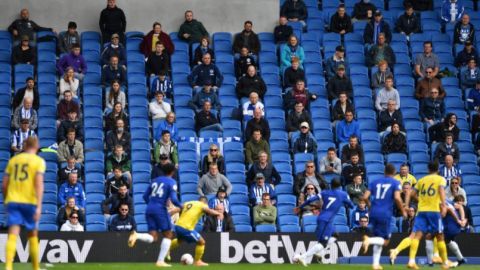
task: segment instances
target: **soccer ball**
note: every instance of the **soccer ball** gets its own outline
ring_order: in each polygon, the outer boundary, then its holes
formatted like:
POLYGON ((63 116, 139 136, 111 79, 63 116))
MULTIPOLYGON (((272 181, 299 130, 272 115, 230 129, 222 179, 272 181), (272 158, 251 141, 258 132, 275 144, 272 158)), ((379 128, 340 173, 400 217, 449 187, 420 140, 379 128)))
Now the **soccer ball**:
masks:
POLYGON ((186 253, 181 256, 181 260, 180 260, 183 265, 192 265, 194 261, 194 259, 191 254, 186 253))

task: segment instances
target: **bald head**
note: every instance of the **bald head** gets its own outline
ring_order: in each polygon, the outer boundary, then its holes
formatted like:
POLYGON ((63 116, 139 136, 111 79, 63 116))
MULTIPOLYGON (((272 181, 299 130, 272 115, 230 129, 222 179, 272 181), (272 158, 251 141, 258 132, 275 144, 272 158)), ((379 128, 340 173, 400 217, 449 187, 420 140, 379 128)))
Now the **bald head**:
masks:
POLYGON ((24 97, 23 104, 24 108, 28 109, 32 108, 33 100, 31 97, 26 97, 25 99, 24 97))

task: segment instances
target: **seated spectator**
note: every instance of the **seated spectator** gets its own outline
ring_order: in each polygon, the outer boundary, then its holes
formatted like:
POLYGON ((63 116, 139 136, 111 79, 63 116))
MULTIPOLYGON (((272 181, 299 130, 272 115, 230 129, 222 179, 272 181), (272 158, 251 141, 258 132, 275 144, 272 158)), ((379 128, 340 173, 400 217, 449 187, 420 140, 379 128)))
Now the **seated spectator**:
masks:
POLYGON ((60 80, 59 87, 59 94, 60 98, 63 98, 63 95, 66 90, 68 90, 72 92, 73 98, 78 99, 77 91, 79 87, 79 81, 74 75, 74 70, 72 67, 68 67, 65 71, 65 72, 63 76, 60 80))
POLYGON ((261 132, 263 138, 268 142, 270 138, 270 128, 268 122, 264 117, 264 112, 262 108, 258 107, 257 106, 254 110, 253 114, 253 118, 248 121, 245 130, 244 134, 245 136, 245 141, 249 141, 252 137, 253 131, 259 129, 261 132))
POLYGON ((362 180, 366 175, 366 171, 365 168, 359 161, 359 157, 358 153, 352 153, 350 157, 350 161, 347 162, 343 164, 342 174, 342 178, 343 186, 346 186, 354 182, 354 177, 357 175, 361 176, 362 180))
POLYGON ((178 38, 191 44, 193 43, 197 43, 201 42, 201 38, 209 35, 202 23, 193 18, 193 13, 190 9, 185 12, 185 20, 180 27, 179 31, 178 32, 178 38))
POLYGON ((443 2, 440 13, 440 14, 442 25, 443 28, 446 24, 450 23, 454 24, 456 22, 461 19, 464 13, 464 7, 461 1, 453 0, 447 0, 443 2))
POLYGON ((351 135, 348 140, 348 144, 344 145, 341 152, 341 158, 342 164, 348 162, 351 158, 352 154, 358 154, 359 159, 359 163, 364 163, 364 154, 363 147, 359 144, 359 140, 357 135, 351 135))
POLYGON ((403 122, 403 117, 402 113, 400 109, 397 109, 397 105, 395 100, 392 99, 388 101, 386 110, 381 111, 378 118, 378 132, 382 132, 386 131, 390 133, 392 124, 395 123, 399 124, 401 132, 402 131, 404 131, 403 122))
POLYGON ((216 131, 223 132, 223 128, 218 119, 215 113, 212 112, 212 104, 210 101, 206 100, 203 103, 202 110, 195 115, 195 130, 198 132, 210 130, 216 131))
POLYGON ((139 46, 141 51, 147 58, 151 53, 155 51, 157 42, 164 44, 166 50, 169 55, 172 55, 174 51, 174 45, 169 35, 162 31, 162 25, 158 22, 153 22, 153 28, 148 34, 143 37, 142 41, 139 46))
POLYGON ((293 34, 293 28, 289 25, 288 24, 288 20, 286 16, 281 15, 279 19, 279 25, 275 27, 274 31, 274 35, 275 43, 277 44, 282 43, 286 43, 291 35, 293 34))
POLYGON ((395 102, 396 110, 400 109, 400 96, 398 91, 394 88, 393 83, 393 77, 387 77, 385 83, 385 87, 383 88, 377 93, 375 103, 375 107, 379 112, 387 110, 389 100, 394 100, 395 102))
POLYGON ((155 51, 151 52, 148 57, 148 59, 145 66, 147 75, 150 76, 157 76, 159 75, 161 71, 166 71, 170 70, 170 57, 168 53, 166 51, 165 45, 162 43, 158 41, 156 45, 155 46, 155 51))
POLYGON ((327 90, 329 99, 333 99, 338 98, 339 94, 342 92, 346 92, 349 98, 353 98, 353 90, 352 81, 346 76, 345 71, 345 66, 340 64, 337 68, 337 72, 335 76, 328 81, 327 90))
POLYGON ((398 180, 402 185, 402 187, 405 183, 409 183, 411 187, 414 187, 416 185, 417 181, 417 180, 409 171, 409 165, 405 163, 400 166, 400 170, 398 174, 393 177, 398 180))
POLYGON ((480 80, 480 69, 476 64, 476 60, 474 59, 470 59, 468 63, 467 68, 462 71, 460 80, 462 89, 475 88, 477 81, 480 80))
POLYGON ((401 228, 402 232, 406 232, 410 234, 412 232, 413 228, 414 221, 416 216, 416 208, 412 205, 410 205, 407 211, 407 218, 404 218, 402 221, 401 228))
POLYGON ((443 176, 447 181, 447 185, 454 179, 456 179, 461 182, 462 173, 460 168, 454 164, 454 160, 452 155, 447 154, 444 159, 444 164, 440 167, 439 171, 439 175, 443 176))
POLYGON ((79 215, 77 211, 70 212, 69 219, 61 226, 60 231, 65 232, 83 232, 84 230, 84 228, 79 221, 79 215))
POLYGON ((127 176, 123 174, 121 167, 114 167, 113 170, 113 175, 112 175, 106 179, 105 184, 105 193, 106 197, 109 197, 114 194, 117 194, 120 186, 125 185, 130 189, 131 183, 127 177, 127 176))
POLYGON ((158 141, 159 139, 160 141, 161 134, 163 130, 168 130, 170 133, 171 139, 176 142, 178 139, 178 131, 177 127, 175 123, 176 119, 175 113, 174 112, 170 112, 169 114, 168 112, 166 119, 160 123, 154 132, 154 140, 158 141))
MULTIPOLYGON (((318 194, 319 193, 316 188, 313 184, 307 184, 303 190, 302 193, 299 194, 298 199, 298 206, 302 205, 305 201, 318 194)), ((304 207, 301 213, 303 217, 313 215, 317 216, 320 212, 318 203, 314 202, 304 207)))
POLYGON ((389 24, 384 20, 382 15, 381 10, 377 9, 374 14, 374 19, 368 22, 364 30, 363 37, 365 44, 378 44, 380 40, 380 33, 384 33, 385 43, 390 44, 392 39, 392 35, 389 24))
POLYGON ((355 135, 359 137, 360 135, 359 125, 357 121, 353 119, 353 112, 347 110, 345 113, 345 119, 341 121, 337 122, 336 129, 336 137, 338 142, 341 143, 346 142, 349 140, 350 136, 355 135))
POLYGON ((13 48, 12 51, 12 63, 13 65, 20 64, 26 64, 35 65, 36 63, 36 49, 31 47, 29 43, 29 38, 27 35, 23 35, 21 39, 21 43, 13 48))
POLYGON ((262 193, 262 203, 258 205, 256 205, 253 209, 253 213, 254 225, 270 224, 275 225, 276 223, 277 213, 277 209, 276 207, 272 205, 271 201, 270 194, 266 193, 262 193))
POLYGON ((199 91, 194 95, 192 100, 190 100, 188 104, 190 108, 191 108, 197 113, 198 113, 203 110, 204 102, 208 101, 215 111, 219 111, 221 107, 220 101, 216 93, 212 90, 212 86, 211 82, 207 80, 201 91, 199 91))
POLYGON ((300 63, 298 57, 293 57, 292 60, 292 65, 286 69, 283 75, 283 86, 287 89, 291 89, 296 83, 296 82, 300 80, 305 81, 305 74, 304 70, 300 68, 300 63))
POLYGON ((415 59, 414 74, 417 78, 421 79, 428 76, 427 69, 431 67, 431 78, 436 77, 439 71, 440 64, 438 56, 432 52, 433 48, 433 45, 431 41, 425 41, 423 44, 424 52, 416 55, 415 59))
MULTIPOLYGON (((263 174, 261 173, 257 173, 255 177, 255 181, 250 187, 249 191, 249 195, 250 205, 254 206, 262 204, 262 196, 264 193, 268 193, 271 197, 271 201, 274 201, 276 197, 273 185, 266 183, 265 182, 265 178, 263 174)), ((273 202, 271 203, 274 204, 273 202)))
POLYGON ((295 132, 300 131, 300 124, 304 122, 308 123, 309 126, 312 126, 312 119, 310 114, 305 108, 302 102, 298 101, 297 101, 294 108, 288 115, 286 124, 286 128, 289 133, 289 137, 291 138, 292 133, 295 132))
POLYGON ((366 65, 370 67, 377 65, 383 60, 387 62, 390 67, 394 66, 396 62, 396 58, 393 50, 385 41, 385 37, 384 33, 378 33, 377 43, 371 46, 366 56, 366 65))
POLYGON ((246 180, 248 187, 254 183, 255 178, 258 174, 262 174, 266 183, 272 185, 278 185, 281 181, 281 177, 280 175, 271 161, 269 161, 269 157, 267 153, 261 150, 258 155, 258 161, 254 162, 248 171, 246 175, 246 180))
POLYGON ((76 204, 76 198, 72 196, 73 197, 68 197, 66 201, 66 204, 62 206, 61 207, 58 211, 57 218, 57 225, 61 227, 64 223, 68 221, 71 214, 75 212, 78 216, 78 220, 82 225, 85 221, 85 212, 83 208, 79 208, 76 204))
MULTIPOLYGON (((160 161, 158 164, 154 164, 151 173, 151 179, 154 179, 161 176, 166 176, 168 167, 172 166, 175 167, 170 160, 168 156, 164 154, 159 156, 160 161)), ((178 176, 177 172, 174 172, 172 176, 171 176, 174 180, 178 181, 178 176)))
POLYGON ((264 107, 263 102, 259 101, 259 97, 258 93, 252 91, 249 95, 249 101, 245 102, 242 107, 243 111, 243 121, 246 122, 252 119, 254 114, 254 112, 258 107, 262 112, 262 116, 264 116, 264 107))
POLYGON ((247 69, 247 73, 239 79, 236 88, 236 93, 238 98, 240 99, 244 97, 249 97, 252 92, 256 92, 260 98, 263 98, 267 90, 266 85, 263 79, 257 74, 257 70, 254 65, 250 65, 247 69))
POLYGON ((202 64, 198 65, 192 69, 191 73, 189 74, 187 78, 190 85, 193 89, 195 94, 201 87, 204 86, 206 81, 210 81, 212 83, 214 91, 217 91, 218 88, 221 87, 223 80, 223 76, 221 72, 216 65, 211 62, 211 55, 207 53, 203 55, 202 64))
POLYGON ((224 175, 219 172, 217 164, 213 163, 209 167, 209 172, 203 175, 199 180, 197 186, 197 193, 201 196, 206 196, 216 194, 218 190, 222 187, 226 190, 227 196, 232 192, 232 186, 230 182, 224 175))
POLYGON ((126 185, 121 185, 118 190, 118 193, 111 196, 103 201, 101 205, 103 212, 103 213, 106 218, 110 218, 111 215, 119 214, 120 205, 124 205, 124 204, 128 205, 129 209, 129 213, 130 215, 134 215, 134 207, 133 200, 131 196, 129 196, 129 191, 126 185))
POLYGON ((61 163, 67 162, 67 159, 72 156, 75 158, 75 162, 77 167, 84 162, 83 143, 76 139, 76 134, 75 129, 69 129, 67 132, 67 136, 65 140, 59 143, 57 152, 58 158, 58 162, 61 163))
POLYGON ((137 225, 134 216, 129 214, 129 204, 120 204, 118 211, 119 213, 115 215, 114 215, 110 221, 109 227, 109 231, 120 232, 128 231, 129 232, 136 231, 137 229, 137 225))
POLYGON ((458 164, 460 157, 460 152, 458 146, 453 140, 453 136, 450 132, 445 135, 445 141, 438 144, 435 151, 433 160, 434 159, 438 164, 438 162, 443 163, 445 156, 449 155, 453 156, 454 164, 458 164))
POLYGON ((112 152, 114 151, 114 147, 118 145, 122 146, 125 152, 129 153, 130 151, 131 138, 130 133, 126 130, 125 129, 125 125, 122 119, 118 119, 116 122, 116 129, 107 133, 106 140, 107 147, 107 151, 112 152))
MULTIPOLYGON (((472 135, 476 135, 479 131, 480 133, 480 114, 473 114, 472 117, 472 122, 471 127, 472 125, 471 131, 472 129, 472 135)), ((480 146, 480 141, 477 140, 477 142, 475 144, 480 146)), ((479 137, 480 137, 480 136, 476 136, 479 137)))
POLYGON ((346 73, 349 74, 349 64, 347 59, 345 55, 345 48, 341 45, 340 45, 336 47, 335 52, 331 57, 327 58, 325 62, 325 67, 328 80, 329 79, 333 78, 336 76, 339 65, 343 65, 346 73))
POLYGON ((125 109, 126 101, 126 96, 124 91, 122 91, 120 82, 118 80, 114 79, 111 83, 111 87, 106 91, 105 102, 105 114, 107 114, 111 112, 115 103, 120 102, 122 106, 122 109, 125 109))
POLYGON ((252 65, 256 67, 256 63, 255 59, 248 49, 248 48, 244 46, 244 47, 241 48, 238 58, 236 59, 234 64, 235 68, 235 74, 237 79, 238 79, 247 74, 248 67, 252 65))
POLYGON ((434 88, 430 91, 430 97, 425 98, 421 100, 420 107, 420 113, 421 119, 427 124, 427 128, 439 122, 443 121, 445 114, 445 104, 443 98, 439 97, 439 90, 434 88))
POLYGON ((268 156, 270 156, 270 147, 268 143, 265 139, 262 138, 262 135, 261 130, 257 129, 253 131, 251 139, 246 143, 245 148, 245 161, 247 165, 252 165, 256 160, 257 162, 259 158, 258 156, 262 151, 267 153, 268 156))
POLYGON ((384 87, 385 87, 385 82, 387 77, 392 77, 393 79, 393 74, 390 70, 388 66, 388 62, 384 60, 382 60, 377 63, 378 68, 376 72, 372 74, 371 81, 371 85, 374 90, 375 91, 384 87))
POLYGON ((352 230, 352 232, 361 234, 366 235, 370 234, 369 219, 367 216, 361 216, 358 222, 358 226, 355 226, 352 230))
POLYGON ((280 70, 281 74, 284 74, 285 70, 292 65, 292 61, 293 57, 297 57, 299 61, 300 66, 303 70, 303 63, 305 59, 305 56, 303 48, 300 44, 297 37, 293 35, 292 34, 286 44, 284 44, 280 50, 280 70))
POLYGON ((164 99, 164 93, 160 91, 159 91, 155 93, 155 100, 151 101, 149 104, 149 111, 151 115, 152 119, 152 124, 153 130, 157 128, 160 122, 165 120, 168 113, 172 111, 171 105, 166 101, 164 99))
POLYGON ((208 173, 210 164, 217 164, 218 169, 220 173, 225 175, 225 162, 224 158, 219 150, 219 147, 215 144, 211 144, 209 148, 209 150, 208 154, 204 156, 201 165, 201 169, 202 175, 208 173))
POLYGON ((453 113, 448 113, 445 118, 444 121, 438 123, 432 126, 428 129, 430 141, 433 142, 440 142, 445 141, 445 135, 450 132, 453 136, 453 141, 457 141, 459 137, 460 130, 456 124, 457 122, 457 116, 453 113))
POLYGON ((71 91, 70 90, 66 90, 63 95, 63 99, 61 99, 57 106, 57 122, 59 125, 61 121, 68 120, 69 118, 68 114, 73 111, 77 112, 77 116, 79 116, 80 111, 80 107, 78 103, 74 100, 73 99, 73 95, 71 91))
POLYGON ((313 185, 316 189, 318 194, 322 192, 320 191, 327 189, 328 185, 322 175, 316 171, 315 166, 315 162, 312 160, 305 162, 305 171, 297 173, 295 177, 293 190, 295 195, 299 196, 305 188, 309 185, 313 185))
POLYGON ((462 230, 462 231, 467 232, 473 232, 474 225, 473 222, 472 212, 469 206, 467 204, 466 206, 466 201, 465 197, 461 195, 458 195, 454 197, 454 203, 457 204, 463 208, 465 214, 465 218, 467 221, 466 225, 465 226, 462 230))
POLYGON ((375 5, 368 0, 359 0, 354 6, 354 7, 352 15, 352 19, 353 21, 362 20, 369 20, 373 19, 373 15, 377 8, 375 5))
POLYGON ((330 21, 329 30, 332 32, 337 33, 343 35, 347 33, 353 32, 353 27, 350 16, 346 13, 345 6, 344 4, 340 4, 337 9, 337 12, 331 16, 330 21))
POLYGON ((164 97, 171 98, 173 97, 173 85, 171 80, 167 75, 167 71, 163 70, 160 70, 158 76, 155 77, 152 82, 150 88, 150 96, 154 96, 156 92, 162 92, 164 93, 164 97))
POLYGON ((113 152, 107 156, 106 165, 105 169, 106 169, 107 178, 108 178, 113 175, 113 168, 115 167, 119 167, 123 170, 123 175, 127 176, 127 177, 130 183, 131 181, 131 161, 121 145, 116 145, 113 152))
POLYGON ((60 53, 61 54, 66 54, 71 51, 72 47, 72 45, 78 43, 79 45, 80 41, 81 43, 80 36, 77 31, 77 26, 76 22, 70 21, 67 27, 67 31, 66 31, 59 33, 58 38, 58 46, 57 46, 60 53))
POLYGON ((229 213, 230 211, 230 203, 227 197, 226 189, 222 187, 220 187, 217 192, 216 197, 211 198, 208 203, 210 209, 215 209, 216 206, 220 204, 222 205, 226 213, 229 213))
POLYGON ((354 107, 351 101, 349 100, 346 92, 340 92, 339 96, 332 109, 332 113, 333 125, 334 127, 338 121, 342 121, 345 117, 346 110, 347 111, 354 111, 354 107))
POLYGON ((470 59, 474 58, 478 64, 479 60, 479 57, 477 51, 473 46, 473 42, 469 41, 466 41, 464 45, 465 45, 463 49, 459 52, 457 52, 457 55, 455 59, 455 66, 458 67, 463 67, 467 65, 470 59))
POLYGON ((35 41, 35 33, 43 31, 51 31, 54 29, 50 28, 42 27, 37 24, 29 18, 29 10, 25 8, 20 11, 20 17, 12 22, 8 28, 8 31, 12 34, 14 41, 14 46, 19 44, 22 37, 26 35, 30 40, 35 41))
POLYGON ((400 15, 396 21, 395 27, 395 31, 407 36, 409 36, 412 34, 420 33, 421 31, 421 19, 419 13, 418 15, 414 13, 414 9, 411 3, 407 3, 404 5, 405 9, 405 10, 404 14, 400 15))
POLYGON ((302 122, 300 125, 300 132, 298 136, 294 142, 292 148, 294 154, 299 153, 308 153, 313 154, 313 155, 316 161, 317 155, 317 143, 315 138, 310 131, 310 127, 308 123, 309 122, 302 122))
POLYGON ((115 0, 108 0, 107 3, 107 7, 101 11, 99 23, 102 36, 102 44, 107 43, 116 32, 120 37, 120 42, 124 43, 125 41, 126 22, 126 18, 124 13, 122 9, 118 8, 115 0))
POLYGON ((125 87, 127 79, 126 74, 126 68, 120 65, 119 64, 119 60, 118 56, 115 55, 111 57, 108 65, 103 66, 102 71, 102 85, 106 88, 106 92, 109 92, 109 87, 114 81, 118 81, 121 86, 125 87))
POLYGON ((424 11, 433 10, 434 6, 433 4, 433 0, 404 0, 403 3, 405 5, 409 4, 412 5, 414 10, 417 11, 424 11))
POLYGON ((154 156, 154 160, 156 164, 160 164, 160 160, 162 156, 162 155, 167 157, 169 162, 173 164, 178 168, 179 159, 178 158, 178 149, 176 143, 172 140, 171 139, 171 135, 169 131, 167 130, 163 130, 161 139, 155 143, 154 156))
POLYGON ((207 53, 210 54, 212 63, 215 63, 215 55, 214 51, 211 47, 210 42, 210 40, 208 36, 206 36, 201 38, 201 41, 194 51, 194 58, 191 64, 194 66, 202 64, 202 60, 203 56, 207 53))
POLYGON ((108 131, 114 131, 116 128, 116 121, 120 119, 124 121, 124 127, 128 129, 128 117, 124 110, 121 102, 115 102, 113 109, 110 113, 105 116, 105 130, 108 131))
POLYGON ((475 42, 475 30, 474 26, 470 21, 470 16, 467 14, 463 14, 461 18, 455 25, 453 35, 453 43, 456 44, 464 44, 468 41, 473 42, 475 42))
POLYGON ((234 36, 233 44, 233 48, 232 48, 236 58, 238 58, 241 52, 242 48, 246 46, 250 54, 257 56, 260 51, 261 46, 260 41, 257 34, 252 30, 253 23, 250 21, 245 21, 244 26, 244 30, 234 36))
POLYGON ((80 166, 76 166, 76 160, 74 156, 69 156, 67 159, 66 165, 59 170, 58 175, 58 184, 60 185, 68 181, 69 175, 71 173, 76 173, 78 177, 78 180, 82 182, 81 179, 82 173, 82 169, 80 166))
POLYGON ((235 226, 232 218, 229 214, 225 209, 223 205, 224 204, 217 204, 214 208, 216 211, 223 214, 223 216, 218 216, 220 215, 214 216, 207 216, 203 226, 203 232, 235 232, 235 226))
POLYGON ((80 45, 78 43, 71 45, 71 50, 69 54, 62 56, 57 63, 56 67, 58 72, 61 77, 68 67, 73 67, 75 73, 75 77, 80 80, 83 80, 83 78, 87 72, 87 65, 85 60, 80 53, 80 45))
POLYGON ((58 129, 57 130, 57 141, 63 141, 66 139, 68 130, 73 129, 75 130, 76 135, 76 139, 82 142, 84 138, 83 133, 83 126, 82 121, 80 121, 77 117, 77 112, 74 110, 72 110, 68 112, 68 119, 66 120, 61 121, 61 123, 58 129))
POLYGON ((443 88, 441 80, 437 78, 433 75, 434 73, 434 69, 430 67, 429 66, 426 70, 426 76, 419 80, 415 91, 415 97, 420 100, 429 97, 430 93, 433 89, 438 89, 440 98, 444 98, 446 94, 444 88, 443 88))
POLYGON ((68 181, 61 185, 58 192, 58 205, 66 205, 67 199, 71 197, 75 198, 76 205, 80 208, 84 209, 86 204, 86 198, 82 183, 78 183, 78 175, 75 173, 70 173, 69 176, 68 181))
POLYGON ((463 196, 464 199, 465 197, 464 203, 467 204, 467 196, 466 192, 460 185, 460 179, 454 177, 451 181, 450 185, 446 188, 445 189, 445 196, 447 200, 453 201, 457 195, 463 196))
POLYGON ((125 69, 126 67, 126 50, 123 44, 120 43, 119 36, 117 33, 115 33, 111 35, 111 40, 105 47, 101 54, 101 65, 104 66, 109 65, 111 62, 111 57, 116 56, 118 59, 118 65, 125 69))
POLYGON ((469 94, 467 98, 468 106, 470 111, 477 111, 477 113, 480 109, 480 78, 479 78, 476 83, 474 88, 470 89, 469 94))
POLYGON ((336 149, 334 147, 330 147, 327 151, 327 155, 320 160, 320 173, 323 174, 334 174, 340 176, 342 171, 342 167, 341 160, 337 157, 336 153, 336 149))
POLYGON ((38 110, 40 105, 40 99, 38 89, 35 85, 35 81, 32 77, 28 77, 26 80, 26 86, 22 88, 16 90, 14 95, 12 104, 12 108, 15 109, 19 107, 24 103, 24 98, 28 97, 32 100, 33 104, 32 108, 35 110, 38 110))
POLYGON ((306 5, 303 0, 288 0, 283 3, 283 4, 280 11, 280 15, 285 17, 291 22, 301 22, 303 26, 306 26, 306 20, 308 17, 308 11, 306 5))
POLYGON ((21 153, 23 150, 23 144, 25 140, 29 137, 35 137, 37 136, 34 130, 30 129, 29 124, 29 119, 22 119, 20 122, 20 128, 15 130, 12 135, 11 141, 12 141, 11 147, 11 151, 15 154, 21 153))
POLYGON ((369 211, 366 205, 366 201, 362 198, 364 193, 366 189, 363 184, 359 186, 359 188, 361 187, 365 188, 361 194, 361 197, 356 200, 352 199, 353 197, 349 194, 350 197, 357 207, 352 211, 351 217, 351 227, 354 228, 358 227, 360 224, 361 218, 365 217, 369 218, 369 211))
POLYGON ((398 123, 393 123, 391 126, 391 130, 385 137, 383 141, 382 148, 382 152, 387 155, 393 153, 402 153, 406 154, 407 152, 407 145, 406 136, 400 132, 400 127, 398 123))
POLYGON ((295 85, 289 92, 285 94, 284 102, 285 104, 285 108, 289 110, 294 110, 295 105, 297 102, 301 102, 306 109, 309 110, 310 106, 310 101, 317 100, 317 95, 313 94, 308 91, 305 86, 305 82, 301 80, 298 80, 295 85))

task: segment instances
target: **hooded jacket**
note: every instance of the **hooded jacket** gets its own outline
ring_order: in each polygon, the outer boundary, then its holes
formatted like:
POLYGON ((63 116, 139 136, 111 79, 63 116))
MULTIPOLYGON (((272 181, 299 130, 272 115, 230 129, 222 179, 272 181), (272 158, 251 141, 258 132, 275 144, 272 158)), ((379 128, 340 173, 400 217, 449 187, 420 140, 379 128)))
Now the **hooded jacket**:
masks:
POLYGON ((226 189, 227 196, 230 195, 230 194, 232 190, 232 186, 230 182, 224 175, 219 173, 215 176, 210 173, 207 173, 202 176, 199 180, 197 186, 197 191, 200 196, 204 196, 212 194, 216 194, 219 188, 222 187, 226 189))
POLYGON ((74 71, 78 73, 86 74, 87 72, 87 65, 82 55, 81 54, 77 56, 72 52, 68 54, 63 56, 57 63, 56 68, 57 66, 57 71, 62 77, 67 67, 73 67, 74 71))

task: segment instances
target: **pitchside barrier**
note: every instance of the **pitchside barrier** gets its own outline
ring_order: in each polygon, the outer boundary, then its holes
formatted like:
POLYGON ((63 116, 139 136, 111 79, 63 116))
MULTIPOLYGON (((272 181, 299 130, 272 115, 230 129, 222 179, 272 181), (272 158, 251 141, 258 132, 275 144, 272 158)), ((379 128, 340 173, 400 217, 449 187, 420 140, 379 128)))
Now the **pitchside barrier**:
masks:
MULTIPOLYGON (((127 246, 128 233, 87 233, 41 232, 39 236, 40 242, 40 254, 42 262, 55 263, 115 262, 153 262, 158 258, 159 244, 146 244, 139 242, 133 249, 127 246)), ((207 243, 204 257, 205 261, 212 263, 291 263, 295 253, 304 253, 308 247, 316 243, 314 234, 306 233, 284 233, 280 234, 260 233, 207 233, 203 235, 207 243)), ((361 253, 361 236, 357 234, 341 234, 337 242, 329 247, 325 252, 322 263, 367 263, 372 260, 361 253)), ((469 258, 480 257, 480 250, 477 245, 480 241, 480 234, 460 234, 457 240, 464 256, 469 258)), ((26 235, 22 235, 17 243, 17 254, 16 261, 27 262, 29 258, 26 235)), ((178 262, 181 255, 185 253, 194 254, 194 244, 184 244, 179 249, 172 252, 172 258, 174 262, 178 262)), ((5 246, 7 239, 7 233, 0 233, 0 261, 5 262, 5 246)), ((392 235, 391 246, 397 245, 405 235, 401 234, 392 235)), ((419 249, 419 256, 424 256, 425 249, 422 245, 419 249)), ((384 248, 383 255, 388 257, 388 248, 384 248)))

